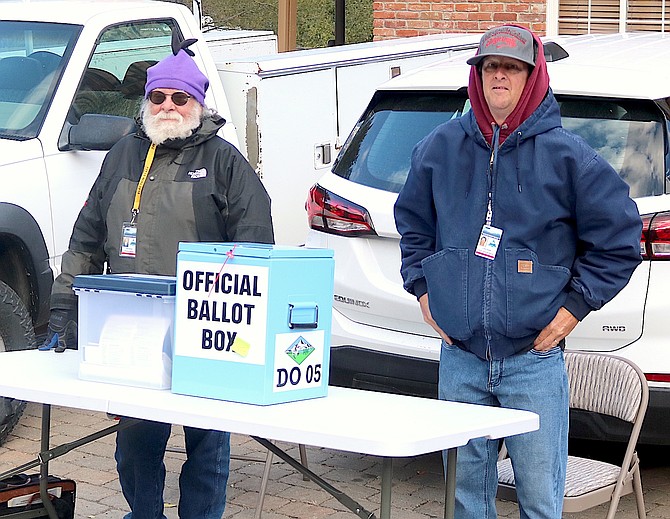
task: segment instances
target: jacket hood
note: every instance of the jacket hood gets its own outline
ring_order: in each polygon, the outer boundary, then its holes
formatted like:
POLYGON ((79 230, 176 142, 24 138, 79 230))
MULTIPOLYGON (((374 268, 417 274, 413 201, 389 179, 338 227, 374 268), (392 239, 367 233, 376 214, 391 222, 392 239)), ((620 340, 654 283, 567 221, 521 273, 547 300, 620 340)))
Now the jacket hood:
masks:
MULTIPOLYGON (((549 87, 544 98, 531 114, 519 125, 513 131, 517 140, 521 142, 526 139, 530 138, 558 127, 562 127, 561 120, 560 109, 551 89, 549 87)), ((461 118, 461 123, 466 133, 471 136, 474 140, 482 145, 491 145, 491 141, 484 136, 474 110, 473 109, 461 118)), ((499 144, 502 144, 502 136, 499 144)))
MULTIPOLYGON (((549 88, 549 77, 542 43, 538 36, 533 34, 534 41, 537 49, 536 64, 529 76, 518 103, 514 110, 500 126, 500 144, 535 111, 545 97, 549 88)), ((470 71, 468 93, 477 122, 487 142, 492 144, 493 129, 496 124, 484 96, 481 74, 478 66, 473 65, 470 71)))
MULTIPOLYGON (((503 150, 512 150, 516 152, 514 159, 515 163, 517 187, 518 191, 522 191, 524 178, 522 178, 520 161, 523 160, 519 152, 519 147, 523 141, 562 126, 561 121, 560 108, 550 88, 540 104, 531 115, 527 118, 515 129, 509 146, 505 146, 503 150)), ((496 152, 496 161, 498 156, 497 147, 502 145, 502 138, 493 139, 493 143, 485 138, 478 124, 474 110, 472 110, 459 119, 464 131, 469 135, 474 146, 478 144, 483 147, 492 146, 496 152)), ((466 197, 469 193, 473 174, 471 172, 468 182, 466 197)))

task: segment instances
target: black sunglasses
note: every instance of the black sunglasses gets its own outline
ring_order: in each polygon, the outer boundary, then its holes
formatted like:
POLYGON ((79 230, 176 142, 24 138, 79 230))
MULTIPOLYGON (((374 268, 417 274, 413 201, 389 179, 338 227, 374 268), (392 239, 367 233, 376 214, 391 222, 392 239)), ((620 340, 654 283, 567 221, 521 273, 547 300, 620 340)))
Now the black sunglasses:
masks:
POLYGON ((176 92, 172 94, 167 94, 161 91, 154 90, 149 93, 148 99, 154 104, 159 105, 165 101, 167 97, 170 97, 173 103, 178 106, 184 106, 189 100, 192 96, 184 92, 176 92))

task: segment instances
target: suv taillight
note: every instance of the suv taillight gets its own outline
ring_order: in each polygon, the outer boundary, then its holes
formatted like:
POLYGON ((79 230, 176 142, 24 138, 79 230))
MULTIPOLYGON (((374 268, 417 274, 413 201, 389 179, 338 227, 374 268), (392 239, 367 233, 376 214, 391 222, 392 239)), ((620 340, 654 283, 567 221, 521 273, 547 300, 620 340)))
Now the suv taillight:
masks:
POLYGON ((306 205, 309 226, 313 229, 332 234, 348 236, 376 235, 369 213, 365 208, 336 195, 316 184, 310 190, 306 205))
POLYGON ((641 241, 641 253, 644 260, 670 260, 670 212, 665 212, 642 216, 643 226, 641 241))
POLYGON ((646 376, 647 381, 654 382, 666 382, 664 383, 670 382, 670 374, 650 373, 645 373, 645 378, 646 376))

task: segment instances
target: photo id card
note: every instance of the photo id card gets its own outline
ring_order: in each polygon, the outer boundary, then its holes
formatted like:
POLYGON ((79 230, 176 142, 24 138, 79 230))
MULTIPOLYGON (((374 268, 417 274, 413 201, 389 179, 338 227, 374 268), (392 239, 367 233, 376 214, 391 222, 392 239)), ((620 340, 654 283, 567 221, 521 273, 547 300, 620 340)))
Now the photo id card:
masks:
POLYGON ((484 225, 480 234, 475 252, 475 255, 491 260, 495 258, 500 242, 502 236, 503 230, 489 225, 484 225))
POLYGON ((122 228, 122 234, 119 255, 122 257, 136 257, 137 233, 137 226, 128 222, 124 222, 122 228))

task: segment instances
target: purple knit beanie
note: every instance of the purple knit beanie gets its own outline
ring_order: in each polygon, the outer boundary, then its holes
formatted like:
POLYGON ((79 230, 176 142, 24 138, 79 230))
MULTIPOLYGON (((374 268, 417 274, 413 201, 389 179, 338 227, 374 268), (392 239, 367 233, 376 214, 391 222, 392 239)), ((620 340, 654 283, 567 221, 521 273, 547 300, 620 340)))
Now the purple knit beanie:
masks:
POLYGON ((191 39, 180 42, 173 37, 172 48, 173 53, 147 69, 147 79, 145 89, 145 98, 148 98, 149 93, 156 88, 164 88, 182 90, 194 97, 200 104, 204 105, 205 92, 207 91, 209 84, 207 77, 202 73, 192 58, 194 54, 188 47, 197 40, 191 39))

